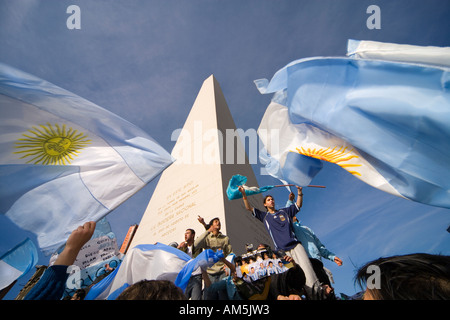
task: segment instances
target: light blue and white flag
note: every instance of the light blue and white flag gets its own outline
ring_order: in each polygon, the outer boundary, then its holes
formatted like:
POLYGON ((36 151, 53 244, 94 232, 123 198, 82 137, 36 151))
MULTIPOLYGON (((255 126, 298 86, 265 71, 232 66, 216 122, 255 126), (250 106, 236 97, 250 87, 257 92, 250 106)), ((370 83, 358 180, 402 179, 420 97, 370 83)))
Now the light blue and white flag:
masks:
POLYGON ((350 39, 347 45, 347 56, 354 58, 369 59, 392 61, 413 63, 445 67, 450 67, 450 47, 420 46, 391 43, 372 41, 365 41, 350 39))
POLYGON ((231 200, 242 198, 242 193, 238 190, 239 186, 243 186, 248 196, 268 191, 278 186, 273 185, 263 186, 264 187, 249 186, 245 185, 247 181, 247 177, 237 174, 232 176, 227 187, 226 191, 228 199, 231 200))
POLYGON ((74 229, 86 221, 96 221, 100 219, 147 184, 173 162, 171 155, 142 130, 114 114, 72 93, 43 80, 3 64, 0 65, 0 212, 8 217, 19 226, 36 234, 40 248, 46 253, 50 253, 63 243, 74 229))
POLYGON ((0 257, 0 290, 5 288, 18 279, 27 273, 37 264, 38 258, 38 253, 36 248, 33 242, 28 238, 10 250, 0 257))
POLYGON ((142 280, 168 280, 173 282, 184 291, 193 271, 200 267, 206 268, 211 266, 222 258, 223 254, 221 251, 215 252, 210 249, 205 250, 194 259, 185 253, 171 246, 158 243, 154 245, 139 245, 128 251, 120 266, 105 278, 91 288, 85 300, 113 300, 117 298, 124 289, 142 280))
POLYGON ((105 260, 101 263, 96 264, 82 269, 75 265, 70 265, 67 271, 69 275, 66 281, 66 286, 64 292, 64 296, 72 296, 78 289, 87 288, 97 281, 99 277, 104 276, 108 274, 120 265, 121 259, 117 256, 113 256, 110 258, 105 260))
POLYGON ((337 164, 368 184, 395 195, 430 205, 450 208, 450 69, 423 63, 411 63, 376 60, 319 57, 294 61, 276 73, 270 82, 265 79, 254 81, 262 93, 276 93, 261 122, 258 133, 267 151, 264 161, 269 164, 269 173, 288 182, 305 185, 321 170, 321 160, 337 164))

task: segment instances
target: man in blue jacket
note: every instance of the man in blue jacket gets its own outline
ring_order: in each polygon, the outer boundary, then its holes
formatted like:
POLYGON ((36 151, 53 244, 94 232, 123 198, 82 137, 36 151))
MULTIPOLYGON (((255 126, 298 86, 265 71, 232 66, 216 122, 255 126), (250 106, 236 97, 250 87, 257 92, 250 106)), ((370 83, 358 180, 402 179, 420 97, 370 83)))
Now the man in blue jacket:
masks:
POLYGON ((324 246, 319 239, 312 230, 308 227, 300 224, 300 223, 295 216, 293 219, 293 226, 296 237, 303 245, 317 275, 320 281, 331 286, 331 284, 326 273, 323 268, 322 258, 325 258, 336 263, 338 266, 342 266, 342 260, 324 246))

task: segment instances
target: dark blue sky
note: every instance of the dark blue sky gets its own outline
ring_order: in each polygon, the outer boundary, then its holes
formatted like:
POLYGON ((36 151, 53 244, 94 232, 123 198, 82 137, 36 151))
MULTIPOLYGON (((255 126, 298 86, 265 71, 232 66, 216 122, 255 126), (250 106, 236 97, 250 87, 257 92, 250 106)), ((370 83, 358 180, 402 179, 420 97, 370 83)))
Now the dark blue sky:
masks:
MULTIPOLYGON (((115 113, 141 128, 157 140, 162 146, 171 151, 175 142, 170 139, 173 131, 182 127, 204 80, 213 73, 220 84, 237 127, 245 130, 258 127, 271 96, 260 94, 253 83, 255 79, 270 78, 276 71, 292 61, 304 57, 346 55, 347 39, 370 40, 418 45, 450 46, 450 2, 440 0, 427 1, 301 0, 189 0, 79 1, 75 0, 13 1, 0 0, 0 61, 42 78, 83 97, 115 113), (81 8, 81 30, 70 30, 66 27, 67 7, 74 4, 81 8), (381 8, 381 30, 371 30, 366 27, 367 7, 374 4, 381 8)), ((341 268, 326 260, 324 265, 334 273, 336 292, 351 294, 359 290, 353 286, 354 268, 380 256, 418 252, 450 254, 450 235, 446 230, 450 222, 450 210, 431 207, 391 196, 368 186, 334 165, 326 165, 313 182, 326 185, 326 189, 306 189, 302 221, 313 229, 326 246, 345 261, 341 268)), ((119 242, 123 240, 130 224, 139 223, 156 183, 156 179, 108 216, 119 242)), ((28 236, 35 240, 34 235, 22 232, 0 215, 0 255, 28 236)), ((20 279, 7 298, 13 298, 32 274, 20 279)), ((257 175, 259 185, 278 184, 273 178, 257 175)), ((286 190, 277 190, 273 196, 283 199, 288 197, 286 190)), ((49 259, 41 255, 40 264, 47 264, 49 259)), ((257 164, 253 167, 257 173, 261 166, 257 164)))

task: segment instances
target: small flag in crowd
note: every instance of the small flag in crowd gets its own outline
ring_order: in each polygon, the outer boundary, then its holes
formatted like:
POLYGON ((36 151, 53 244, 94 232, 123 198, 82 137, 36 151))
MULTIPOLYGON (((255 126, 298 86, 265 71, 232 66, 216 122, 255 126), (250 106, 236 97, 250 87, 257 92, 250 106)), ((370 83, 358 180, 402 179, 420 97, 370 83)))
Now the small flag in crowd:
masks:
MULTIPOLYGON (((240 185, 245 189, 246 195, 252 195, 262 193, 270 190, 277 187, 287 187, 289 191, 289 186, 294 186, 293 184, 273 185, 269 185, 261 187, 251 186, 244 185, 247 181, 247 177, 237 174, 238 175, 233 175, 229 182, 228 186, 226 191, 228 199, 231 200, 242 198, 242 193, 238 189, 240 185)), ((325 186, 313 185, 307 185, 308 187, 325 188, 325 186)))
MULTIPOLYGON (((91 239, 81 248, 75 260, 70 268, 70 274, 66 282, 65 296, 73 296, 77 289, 87 288, 99 277, 103 277, 117 267, 120 263, 123 256, 119 251, 116 237, 105 217, 98 221, 91 239)), ((63 244, 50 258, 49 266, 54 264, 54 262, 65 247, 63 244)))
MULTIPOLYGON (((448 50, 437 50, 433 47, 419 48, 414 62, 392 61, 359 58, 356 49, 352 54, 356 58, 311 58, 294 61, 278 71, 270 81, 265 79, 254 81, 261 93, 275 93, 257 130, 267 152, 263 160, 268 164, 268 172, 280 179, 296 184, 309 183, 321 169, 321 160, 334 163, 368 184, 400 197, 435 206, 450 208, 450 90, 450 68, 441 65, 449 58, 444 56, 448 50), (280 139, 272 140, 271 130, 277 131, 280 139)), ((394 60, 395 53, 380 56, 394 60)), ((404 53, 398 53, 398 60, 403 60, 404 53)), ((354 49, 359 45, 354 42, 350 47, 354 49)))
POLYGON ((114 114, 70 92, 48 82, 4 64, 0 65, 0 210, 18 226, 37 235, 39 246, 45 253, 51 253, 63 243, 74 229, 82 223, 88 221, 97 221, 130 197, 154 178, 173 162, 171 155, 142 130, 114 114))
POLYGON ((38 253, 36 248, 33 242, 28 238, 4 254, 0 258, 0 290, 5 288, 28 272, 37 264, 38 258, 38 253))
POLYGON ((233 175, 230 180, 226 191, 228 199, 231 200, 242 198, 242 194, 241 193, 238 189, 239 186, 243 186, 246 192, 246 195, 251 195, 261 193, 270 190, 276 186, 273 186, 273 185, 261 187, 261 188, 253 186, 253 187, 246 186, 245 184, 247 181, 247 177, 237 174, 239 175, 233 175))
POLYGON ((154 245, 138 245, 129 251, 118 268, 98 283, 91 287, 85 300, 114 300, 128 287, 142 280, 168 280, 173 282, 184 291, 193 271, 202 266, 209 267, 224 257, 222 251, 215 252, 210 249, 206 249, 194 259, 182 251, 167 245, 158 243, 154 245))

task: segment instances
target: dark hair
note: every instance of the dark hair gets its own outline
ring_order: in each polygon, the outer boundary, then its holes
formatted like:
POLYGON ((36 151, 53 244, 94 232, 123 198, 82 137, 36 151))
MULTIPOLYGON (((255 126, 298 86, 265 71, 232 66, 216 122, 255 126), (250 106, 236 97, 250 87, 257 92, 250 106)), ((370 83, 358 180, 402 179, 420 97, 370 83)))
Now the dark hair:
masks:
MULTIPOLYGON (((74 294, 75 295, 81 300, 85 300, 84 299, 86 295, 86 291, 83 289, 77 289, 74 294)), ((72 297, 73 299, 73 296, 72 297)))
POLYGON ((195 235, 195 230, 189 228, 185 230, 187 231, 191 231, 192 234, 195 235))
POLYGON ((270 197, 273 199, 273 196, 271 195, 266 195, 263 200, 263 206, 265 203, 267 198, 270 197))
POLYGON ((369 262, 359 269, 355 277, 355 282, 362 288, 374 273, 367 270, 371 266, 378 266, 380 271, 379 288, 368 289, 373 298, 379 300, 446 300, 450 299, 450 256, 434 255, 430 254, 416 253, 417 254, 399 255, 390 257, 382 258, 369 262))
POLYGON ((172 282, 167 280, 142 280, 138 282, 127 288, 118 296, 116 300, 185 300, 187 299, 183 293, 183 291, 172 282))
POLYGON ((287 273, 286 280, 288 291, 289 294, 296 294, 301 295, 302 292, 306 283, 306 277, 304 272, 301 267, 297 264, 293 264, 295 265, 289 269, 286 273, 287 273))
POLYGON ((288 296, 292 294, 296 294, 300 296, 305 293, 304 288, 306 282, 306 278, 305 274, 303 270, 298 264, 294 263, 292 267, 288 269, 288 271, 279 274, 275 274, 271 275, 271 283, 269 291, 270 291, 268 300, 276 300, 279 295, 288 296))
POLYGON ((219 217, 214 217, 216 218, 211 219, 209 223, 205 226, 205 229, 208 230, 211 226, 215 220, 219 220, 220 221, 219 217))

